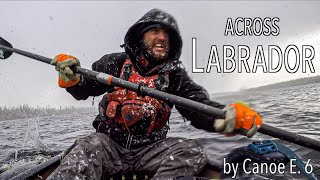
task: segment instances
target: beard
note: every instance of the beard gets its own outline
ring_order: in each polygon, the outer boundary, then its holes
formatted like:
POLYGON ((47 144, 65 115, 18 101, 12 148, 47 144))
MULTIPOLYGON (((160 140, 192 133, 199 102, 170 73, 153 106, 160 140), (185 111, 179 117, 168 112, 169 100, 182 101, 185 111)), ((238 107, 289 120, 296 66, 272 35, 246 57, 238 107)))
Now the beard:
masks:
MULTIPOLYGON (((155 52, 154 49, 155 48, 152 43, 150 43, 142 42, 142 51, 143 53, 150 62, 156 64, 160 64, 167 60, 169 55, 169 48, 165 48, 164 51, 159 52, 155 52)), ((167 45, 166 47, 168 47, 167 45)))

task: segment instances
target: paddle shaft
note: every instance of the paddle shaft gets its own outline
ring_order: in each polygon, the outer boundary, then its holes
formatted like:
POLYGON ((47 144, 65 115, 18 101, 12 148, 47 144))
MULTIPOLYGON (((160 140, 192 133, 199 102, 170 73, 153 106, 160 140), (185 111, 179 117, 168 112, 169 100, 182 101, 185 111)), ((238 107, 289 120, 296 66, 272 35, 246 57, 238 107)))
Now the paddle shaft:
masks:
MULTIPOLYGON (((224 118, 225 114, 222 110, 194 101, 181 97, 150 88, 138 85, 110 75, 103 73, 94 71, 79 67, 77 67, 74 71, 82 75, 98 81, 102 83, 117 86, 122 87, 135 92, 143 96, 149 96, 158 99, 166 101, 193 111, 202 113, 220 118, 224 118)), ((320 151, 320 142, 313 139, 309 138, 293 133, 265 124, 263 124, 259 131, 261 133, 277 138, 281 139, 306 147, 319 151, 320 151)), ((0 45, 0 49, 1 48, 8 51, 14 52, 27 57, 38 60, 45 63, 50 64, 52 59, 32 53, 21 50, 0 45)))
MULTIPOLYGON (((77 73, 106 84, 122 87, 132 91, 138 92, 142 95, 148 96, 163 100, 194 111, 201 112, 206 114, 213 115, 223 118, 225 113, 219 109, 210 106, 194 101, 184 98, 160 91, 135 84, 113 76, 103 73, 101 73, 83 68, 79 67, 73 70, 77 73)), ((5 46, 0 45, 0 48, 5 49, 3 50, 11 51, 16 53, 30 58, 35 59, 48 64, 52 61, 52 59, 32 53, 18 49, 14 48, 10 48, 5 46)))

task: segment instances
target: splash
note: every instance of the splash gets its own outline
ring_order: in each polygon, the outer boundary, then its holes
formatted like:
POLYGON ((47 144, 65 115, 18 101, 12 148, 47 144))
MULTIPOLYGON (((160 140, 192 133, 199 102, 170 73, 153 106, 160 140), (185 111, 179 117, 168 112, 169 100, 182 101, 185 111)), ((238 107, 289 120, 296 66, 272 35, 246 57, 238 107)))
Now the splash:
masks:
POLYGON ((9 179, 20 173, 30 169, 58 154, 62 152, 50 150, 46 144, 41 141, 39 130, 39 123, 40 119, 39 116, 36 118, 32 118, 27 120, 27 126, 25 130, 25 134, 23 142, 22 147, 17 149, 13 152, 8 154, 6 158, 0 161, 0 179, 9 179), (28 147, 26 150, 26 145, 28 147))
MULTIPOLYGON (((24 148, 28 139, 31 139, 34 143, 38 151, 42 150, 46 151, 50 151, 49 147, 41 141, 39 132, 38 128, 39 122, 39 115, 37 118, 33 119, 29 119, 27 122, 28 125, 27 128, 24 140, 21 149, 25 149, 24 148)), ((16 149, 15 160, 17 160, 18 153, 18 149, 17 151, 16 149)))

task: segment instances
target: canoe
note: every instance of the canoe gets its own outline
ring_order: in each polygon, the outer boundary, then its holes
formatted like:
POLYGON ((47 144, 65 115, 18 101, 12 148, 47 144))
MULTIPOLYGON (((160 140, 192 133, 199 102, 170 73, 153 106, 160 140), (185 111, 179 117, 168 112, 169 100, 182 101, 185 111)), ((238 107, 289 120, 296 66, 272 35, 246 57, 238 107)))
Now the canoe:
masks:
MULTIPOLYGON (((287 164, 288 160, 283 154, 278 152, 274 152, 262 155, 257 154, 250 150, 245 146, 236 149, 230 152, 226 158, 228 162, 233 163, 240 163, 244 161, 244 159, 248 158, 253 160, 256 162, 283 163, 287 164)), ((24 171, 20 170, 19 174, 5 177, 5 179, 17 180, 26 179, 35 179, 39 180, 41 179, 45 179, 59 166, 61 157, 62 156, 58 155, 36 166, 24 171)), ((223 168, 219 165, 211 163, 207 163, 203 170, 195 177, 191 177, 191 179, 198 179, 204 180, 218 178, 226 178, 230 177, 230 174, 223 174, 222 172, 223 168)), ((135 179, 149 179, 145 175, 123 174, 118 174, 111 177, 103 177, 103 179, 107 179, 120 180, 124 179, 128 180, 135 179)), ((268 179, 264 177, 257 175, 248 175, 252 178, 259 179, 268 179)), ((240 179, 245 179, 249 177, 246 174, 246 176, 240 179)), ((1 180, 1 174, 0 177, 1 180)))
MULTIPOLYGON (((12 180, 20 180, 24 179, 29 180, 42 180, 47 178, 59 165, 61 156, 59 155, 58 155, 42 163, 35 167, 25 171, 9 179, 12 180)), ((202 171, 197 175, 198 179, 220 178, 220 168, 216 165, 210 164, 208 163, 202 171)), ((147 176, 139 175, 139 176, 132 174, 119 174, 111 177, 105 178, 103 179, 111 179, 115 180, 119 179, 120 180, 124 179, 128 180, 135 179, 148 179, 148 177, 147 176)))
MULTIPOLYGON (((10 175, 3 177, 0 174, 0 179, 3 178, 12 180, 31 179, 37 179, 35 180, 45 179, 58 167, 60 163, 61 155, 59 154, 44 162, 40 164, 30 168, 26 170, 16 169, 10 171, 14 171, 15 175, 8 173, 10 175), (15 172, 19 170, 19 175, 15 172)), ((226 158, 227 162, 234 163, 241 163, 247 158, 254 160, 256 162, 279 163, 287 163, 288 159, 282 154, 278 152, 273 152, 261 155, 253 152, 247 146, 243 146, 233 150, 228 154, 226 158)), ((203 170, 195 177, 189 177, 192 179, 206 180, 220 178, 230 178, 230 174, 223 174, 222 164, 220 165, 211 163, 207 163, 203 170)), ((118 174, 114 176, 110 177, 103 177, 103 179, 121 180, 126 179, 124 180, 143 179, 148 179, 148 177, 144 175, 137 175, 128 173, 126 174, 118 174)), ((264 177, 257 175, 249 175, 250 178, 261 179, 268 179, 264 177)), ((248 178, 247 174, 246 176, 242 178, 242 176, 239 178, 243 179, 248 178)))

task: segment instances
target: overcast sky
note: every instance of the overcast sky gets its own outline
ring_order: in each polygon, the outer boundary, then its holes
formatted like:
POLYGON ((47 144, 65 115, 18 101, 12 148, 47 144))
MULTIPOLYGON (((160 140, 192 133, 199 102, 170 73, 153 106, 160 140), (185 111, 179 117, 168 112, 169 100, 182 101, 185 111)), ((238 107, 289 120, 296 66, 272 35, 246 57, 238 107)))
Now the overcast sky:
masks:
MULTIPOLYGON (((118 46, 123 43, 123 38, 129 27, 148 11, 154 8, 159 8, 173 15, 178 22, 184 44, 181 59, 194 81, 203 86, 211 93, 234 91, 244 88, 248 88, 303 77, 319 75, 320 69, 319 55, 320 39, 320 18, 319 14, 320 2, 298 2, 294 1, 286 2, 273 1, 269 2, 236 2, 230 1, 202 2, 180 1, 171 2, 161 1, 146 2, 142 1, 130 2, 122 1, 118 2, 98 1, 94 2, 78 1, 60 2, 62 1, 34 2, 0 1, 0 36, 11 42, 14 47, 53 58, 56 54, 63 53, 72 54, 80 59, 82 67, 90 68, 92 63, 107 53, 118 52, 123 50, 118 46), (191 48, 192 37, 197 37, 197 67, 206 67, 211 45, 217 45, 220 57, 222 57, 222 45, 229 45, 236 46, 240 44, 249 46, 252 54, 256 49, 257 45, 278 45, 283 49, 290 44, 296 44, 301 50, 301 45, 311 45, 316 49, 314 63, 316 73, 309 73, 305 74, 299 73, 290 74, 284 71, 272 74, 263 74, 259 68, 257 73, 239 73, 220 74, 213 70, 209 73, 192 73, 191 48), (279 17, 280 36, 224 36, 225 25, 228 17, 235 19, 239 17, 261 18, 270 17, 279 17)), ((57 86, 57 73, 52 66, 14 54, 10 59, 0 62, 0 106, 13 106, 21 104, 28 104, 34 106, 43 106, 48 105, 56 107, 62 105, 89 106, 93 98, 88 101, 77 102, 70 94, 57 86)), ((253 61, 252 57, 249 61, 253 61)))

